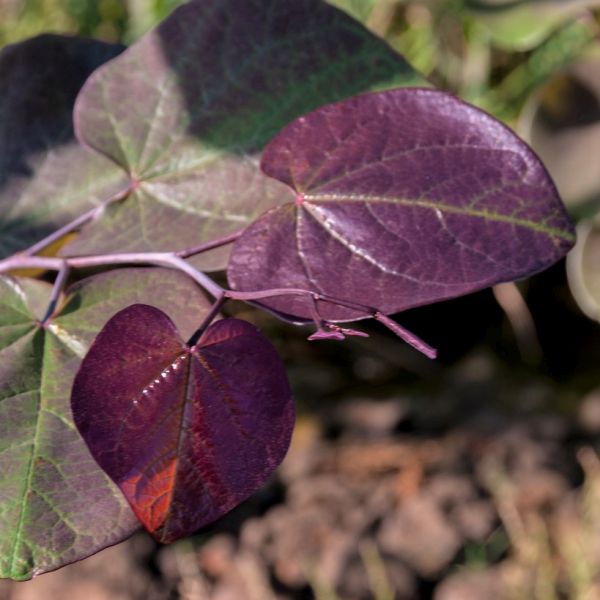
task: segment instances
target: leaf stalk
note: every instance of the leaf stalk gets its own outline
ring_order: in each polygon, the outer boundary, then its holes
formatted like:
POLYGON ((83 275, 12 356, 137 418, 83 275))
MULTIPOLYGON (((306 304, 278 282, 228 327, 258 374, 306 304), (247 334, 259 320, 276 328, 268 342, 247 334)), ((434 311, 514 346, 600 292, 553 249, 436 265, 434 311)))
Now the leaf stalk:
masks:
MULTIPOLYGON (((0 262, 0 273, 8 272, 16 269, 37 268, 58 271, 49 307, 45 320, 52 315, 70 269, 74 269, 115 265, 127 265, 138 264, 158 266, 178 270, 186 274, 215 299, 215 303, 206 320, 192 338, 199 337, 228 299, 237 300, 252 304, 270 312, 280 319, 295 325, 303 325, 310 321, 291 317, 282 312, 263 305, 260 301, 269 298, 285 296, 301 296, 310 297, 315 304, 315 313, 312 318, 318 330, 323 326, 342 335, 361 335, 353 330, 343 330, 328 321, 321 320, 316 307, 317 302, 324 302, 339 306, 361 313, 363 317, 370 317, 377 320, 410 345, 430 358, 436 358, 437 351, 418 337, 373 307, 300 288, 280 288, 252 291, 241 291, 225 289, 204 273, 195 268, 184 260, 179 253, 167 252, 142 252, 99 255, 65 258, 30 256, 26 253, 16 254, 0 262)), ((317 340, 328 336, 310 336, 317 340)), ((328 337, 341 337, 333 335, 328 337)))

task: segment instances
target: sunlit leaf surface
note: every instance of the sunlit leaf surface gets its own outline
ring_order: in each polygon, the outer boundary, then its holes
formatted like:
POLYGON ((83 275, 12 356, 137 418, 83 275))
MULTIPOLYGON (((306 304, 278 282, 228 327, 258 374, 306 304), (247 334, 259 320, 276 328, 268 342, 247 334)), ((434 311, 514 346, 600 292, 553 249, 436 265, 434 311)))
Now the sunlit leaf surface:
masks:
MULTIPOLYGON (((561 258, 574 243, 574 230, 553 184, 536 155, 506 127, 479 110, 437 90, 398 90, 368 94, 319 109, 286 127, 267 148, 263 157, 263 171, 294 189, 296 199, 274 209, 253 223, 235 244, 228 268, 229 283, 236 289, 304 288, 370 306, 388 314, 471 292, 504 281, 515 280, 540 271, 561 258)), ((290 296, 267 301, 267 305, 300 316, 311 317, 312 307, 304 297, 290 296)), ((348 319, 359 314, 322 302, 321 315, 330 319, 348 319)))
POLYGON ((134 305, 120 312, 105 326, 88 353, 75 380, 72 403, 75 422, 97 461, 122 490, 141 522, 159 541, 169 542, 189 534, 224 514, 260 487, 279 464, 288 448, 294 421, 293 401, 281 360, 270 342, 251 324, 235 319, 226 319, 213 324, 193 347, 188 347, 170 319, 161 311, 145 305, 134 305))

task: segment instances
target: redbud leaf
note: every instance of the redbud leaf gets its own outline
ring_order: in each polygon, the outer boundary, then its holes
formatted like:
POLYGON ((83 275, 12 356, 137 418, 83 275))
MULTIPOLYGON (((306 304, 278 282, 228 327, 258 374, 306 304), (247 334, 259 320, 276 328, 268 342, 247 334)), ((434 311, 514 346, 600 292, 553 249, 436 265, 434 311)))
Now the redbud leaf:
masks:
MULTIPOLYGON (((506 127, 485 113, 445 93, 426 89, 401 89, 363 95, 315 110, 286 127, 265 150, 262 165, 266 173, 294 189, 296 200, 273 209, 253 223, 235 243, 227 271, 232 288, 245 291, 278 288, 303 288, 372 307, 386 314, 464 294, 502 282, 518 279, 542 270, 561 258, 574 243, 574 229, 545 169, 533 152, 506 127)), ((287 296, 264 302, 267 306, 308 319, 313 314, 311 303, 302 296, 287 296)), ((346 320, 366 315, 320 301, 321 317, 331 320, 346 320)))
POLYGON ((207 313, 208 302, 196 286, 184 275, 165 269, 125 269, 91 277, 72 286, 62 300, 60 311, 43 326, 39 323, 46 310, 52 286, 40 281, 0 277, 0 490, 0 578, 26 579, 86 557, 129 536, 140 525, 119 490, 98 466, 76 429, 71 415, 70 400, 72 383, 80 363, 95 335, 114 313, 135 302, 146 302, 175 312, 178 325, 189 336, 207 313))
POLYGON ((191 533, 229 511, 262 485, 280 462, 288 448, 294 421, 293 401, 282 363, 273 346, 252 324, 235 319, 221 320, 211 325, 194 346, 188 347, 165 312, 139 303, 116 314, 101 331, 84 360, 73 387, 72 406, 75 423, 98 463, 120 488, 141 522, 158 541, 169 542, 191 533))
MULTIPOLYGON (((386 44, 344 13, 318 0, 196 0, 185 4, 111 63, 97 70, 88 80, 77 101, 74 114, 79 140, 119 164, 140 186, 125 202, 108 207, 104 217, 89 226, 64 254, 134 251, 179 250, 240 230, 267 209, 286 200, 287 189, 278 182, 263 175, 259 168, 259 154, 270 138, 286 123, 322 104, 351 96, 361 91, 393 86, 427 84, 412 68, 386 44)), ((194 265, 205 270, 225 268, 228 251, 221 249, 194 259, 194 265)))
POLYGON ((0 83, 2 87, 0 98, 0 258, 27 247, 94 206, 99 204, 128 185, 125 173, 110 160, 80 145, 74 138, 72 112, 76 96, 85 80, 96 68, 122 51, 123 46, 96 41, 53 35, 44 35, 4 48, 0 53, 0 83))

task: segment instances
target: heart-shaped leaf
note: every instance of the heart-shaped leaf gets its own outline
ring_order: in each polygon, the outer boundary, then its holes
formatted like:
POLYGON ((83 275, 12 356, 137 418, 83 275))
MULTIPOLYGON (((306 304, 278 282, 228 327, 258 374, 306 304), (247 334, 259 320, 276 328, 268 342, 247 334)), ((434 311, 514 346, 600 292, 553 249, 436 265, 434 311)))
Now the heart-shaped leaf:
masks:
POLYGON ((74 138, 72 119, 73 104, 83 82, 96 68, 122 51, 122 46, 95 41, 52 35, 45 35, 3 49, 0 53, 0 83, 2 87, 0 98, 0 258, 27 247, 71 220, 86 210, 107 199, 127 185, 127 178, 121 169, 110 160, 78 144, 74 138))
POLYGON ((115 315, 99 334, 83 362, 73 387, 72 406, 75 423, 97 461, 118 485, 145 527, 161 542, 169 542, 191 533, 227 512, 261 486, 280 462, 288 448, 294 421, 293 401, 283 366, 273 346, 255 327, 244 321, 229 318, 213 324, 193 347, 187 346, 168 317, 157 308, 135 304, 115 315))
POLYGON ((88 556, 127 537, 139 524, 118 489, 97 465, 73 424, 70 406, 71 386, 80 363, 95 335, 111 315, 134 302, 150 302, 177 315, 177 322, 187 336, 191 334, 207 313, 207 301, 195 285, 184 275, 164 269, 126 269, 92 277, 73 286, 68 292, 59 313, 42 327, 39 320, 46 312, 51 286, 38 281, 0 277, 0 490, 0 578, 26 579, 88 556))
MULTIPOLYGON (((286 189, 278 182, 264 177, 258 168, 258 154, 273 134, 292 119, 322 104, 350 96, 364 90, 402 85, 426 84, 397 53, 344 13, 317 0, 197 0, 180 7, 165 21, 110 64, 96 71, 84 86, 75 108, 76 130, 81 141, 118 163, 135 180, 136 191, 123 203, 109 207, 104 218, 91 225, 64 253, 75 254, 99 252, 177 250, 238 231, 262 212, 286 200, 286 189)), ((222 249, 193 259, 203 270, 225 268, 227 252, 222 249)))
MULTIPOLYGON (((229 282, 234 289, 249 291, 276 288, 305 288, 372 307, 387 314, 471 292, 504 281, 518 279, 543 269, 562 257, 573 244, 574 231, 550 178, 533 152, 506 127, 483 112, 445 93, 424 89, 401 89, 360 96, 316 110, 286 127, 267 148, 262 161, 265 173, 289 185, 296 193, 296 201, 274 209, 253 223, 235 243, 228 269, 229 282)), ((267 306, 307 318, 315 312, 304 296, 289 296, 267 301, 267 306)), ((320 307, 323 318, 338 320, 360 317, 361 313, 324 303, 320 307)))

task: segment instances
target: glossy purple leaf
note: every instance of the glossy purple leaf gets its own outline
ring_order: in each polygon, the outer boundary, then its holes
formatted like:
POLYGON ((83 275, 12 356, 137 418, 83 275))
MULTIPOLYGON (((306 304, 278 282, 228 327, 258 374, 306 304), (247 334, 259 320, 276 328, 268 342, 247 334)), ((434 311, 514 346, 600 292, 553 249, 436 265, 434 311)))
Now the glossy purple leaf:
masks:
POLYGON ((98 463, 119 486, 141 522, 160 542, 169 542, 191 533, 230 510, 263 484, 282 459, 288 447, 294 422, 294 408, 289 387, 281 361, 272 345, 255 327, 244 321, 228 319, 214 323, 193 347, 188 347, 169 318, 157 308, 138 304, 123 310, 110 320, 98 336, 85 359, 73 384, 72 405, 75 423, 98 463))
MULTIPOLYGON (((248 291, 275 288, 304 288, 375 308, 386 314, 464 294, 501 282, 518 279, 542 270, 561 258, 574 243, 574 230, 549 176, 535 154, 505 126, 481 111, 445 93, 426 89, 401 89, 360 96, 316 110, 286 127, 265 150, 262 166, 266 173, 294 189, 296 199, 270 211, 251 225, 234 246, 228 269, 229 282, 234 289, 248 291)), ((267 306, 303 317, 311 317, 311 303, 303 296, 287 296, 266 301, 267 306)), ((366 314, 319 301, 322 318, 346 321, 366 314)))

